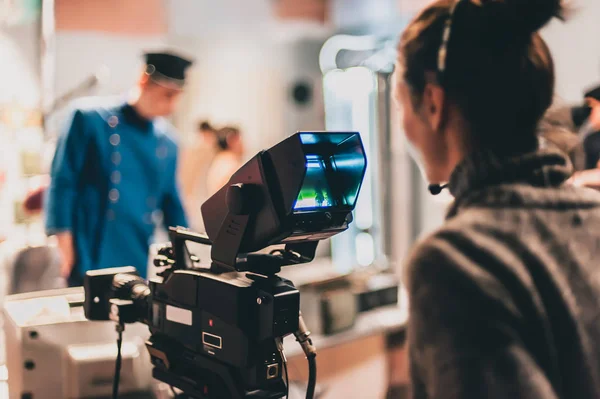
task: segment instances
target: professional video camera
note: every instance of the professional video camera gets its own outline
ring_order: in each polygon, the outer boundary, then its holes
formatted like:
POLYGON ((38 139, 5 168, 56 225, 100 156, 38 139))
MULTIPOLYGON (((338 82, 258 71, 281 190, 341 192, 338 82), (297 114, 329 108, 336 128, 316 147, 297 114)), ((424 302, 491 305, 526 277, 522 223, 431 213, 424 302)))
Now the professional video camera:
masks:
MULTIPOLYGON (((181 390, 193 398, 282 398, 288 389, 287 370, 282 343, 285 336, 295 334, 309 361, 309 382, 307 397, 312 398, 316 381, 316 353, 299 311, 300 294, 291 282, 277 276, 282 266, 306 263, 313 260, 318 241, 348 229, 366 167, 365 153, 359 133, 313 133, 299 132, 269 149, 259 153, 235 173, 226 185, 203 204, 202 210, 207 236, 179 228, 170 228, 170 244, 160 249, 154 264, 164 268, 148 285, 129 267, 89 271, 85 277, 85 314, 89 320, 116 320, 119 335, 125 323, 140 322, 149 325, 151 337, 146 344, 154 366, 153 377, 181 390), (191 242, 211 245, 211 263, 203 266, 189 248, 191 242), (285 244, 284 248, 265 253, 256 252, 276 244, 285 244)), ((118 360, 116 383, 118 389, 118 360)))

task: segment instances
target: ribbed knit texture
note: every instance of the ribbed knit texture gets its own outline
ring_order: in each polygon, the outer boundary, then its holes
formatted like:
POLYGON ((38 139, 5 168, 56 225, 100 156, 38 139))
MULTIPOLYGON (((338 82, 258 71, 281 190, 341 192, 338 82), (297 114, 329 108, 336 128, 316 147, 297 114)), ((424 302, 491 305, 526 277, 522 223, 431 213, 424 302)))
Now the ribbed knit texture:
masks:
POLYGON ((457 167, 451 178, 450 190, 456 198, 444 226, 420 243, 409 260, 406 275, 410 301, 409 347, 414 398, 445 399, 485 398, 570 399, 598 399, 600 395, 600 195, 592 190, 563 185, 571 170, 568 160, 558 153, 538 152, 507 159, 488 153, 479 153, 468 158, 457 167))

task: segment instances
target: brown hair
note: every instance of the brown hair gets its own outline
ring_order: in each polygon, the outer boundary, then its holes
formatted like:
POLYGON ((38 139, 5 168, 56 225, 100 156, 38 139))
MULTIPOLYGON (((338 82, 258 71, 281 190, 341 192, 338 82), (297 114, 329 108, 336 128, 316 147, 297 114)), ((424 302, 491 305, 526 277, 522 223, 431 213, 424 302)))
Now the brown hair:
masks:
POLYGON ((444 87, 447 99, 458 107, 467 125, 469 135, 467 145, 479 149, 490 149, 509 154, 533 150, 537 147, 536 128, 541 118, 552 103, 555 79, 553 62, 549 49, 537 31, 553 18, 562 16, 563 8, 561 0, 480 0, 478 5, 471 0, 438 0, 423 10, 409 25, 402 35, 399 47, 399 62, 404 68, 404 80, 411 89, 414 105, 419 105, 426 85, 428 73, 434 73, 438 83, 444 87), (444 30, 449 18, 450 27, 446 48, 447 52, 444 71, 439 70, 439 55, 443 42, 444 30))
POLYGON ((210 131, 214 132, 215 130, 213 126, 207 121, 202 121, 197 124, 199 132, 200 131, 210 131))
POLYGON ((239 128, 232 126, 227 126, 222 128, 217 131, 217 141, 218 147, 221 151, 225 151, 229 149, 229 140, 235 137, 240 135, 240 131, 239 128))

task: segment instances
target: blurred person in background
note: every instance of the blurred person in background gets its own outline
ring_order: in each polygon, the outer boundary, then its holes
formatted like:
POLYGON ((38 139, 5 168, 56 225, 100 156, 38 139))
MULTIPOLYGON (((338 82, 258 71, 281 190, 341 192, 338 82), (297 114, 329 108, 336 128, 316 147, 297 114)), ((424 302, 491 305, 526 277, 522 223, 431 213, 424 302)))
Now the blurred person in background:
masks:
POLYGON ((217 140, 216 131, 208 121, 203 121, 198 124, 197 132, 193 136, 191 141, 181 150, 180 173, 180 180, 184 202, 190 225, 195 231, 204 231, 200 208, 204 201, 208 199, 207 178, 208 170, 217 152, 217 140))
POLYGON ((578 107, 573 107, 572 111, 574 123, 579 125, 579 140, 582 144, 585 155, 585 163, 584 170, 575 172, 569 182, 575 185, 587 187, 596 189, 600 189, 600 85, 588 91, 584 95, 585 105, 578 107))
POLYGON ((586 169, 593 169, 599 167, 600 153, 600 86, 585 93, 585 105, 588 109, 587 113, 588 115, 581 127, 580 135, 582 136, 582 139, 586 153, 586 169))
POLYGON ((137 267, 141 276, 146 277, 148 249, 157 225, 188 227, 176 181, 177 155, 178 149, 174 139, 174 128, 163 118, 172 114, 183 90, 186 70, 192 62, 171 52, 145 54, 146 66, 129 98, 125 101, 117 101, 100 106, 97 100, 91 104, 81 102, 74 110, 58 143, 51 169, 51 183, 48 190, 46 208, 46 230, 48 235, 56 235, 63 261, 61 274, 67 278, 70 286, 81 285, 84 274, 89 270, 128 265, 137 267))
POLYGON ((585 102, 583 105, 579 105, 571 107, 569 109, 574 130, 579 131, 583 126, 589 117, 591 110, 589 106, 585 102))
POLYGON ((585 170, 585 154, 583 145, 578 134, 578 128, 574 123, 572 116, 572 107, 567 107, 562 106, 551 108, 544 117, 539 126, 540 148, 555 148, 567 155, 571 162, 574 172, 585 170))
POLYGON ((538 124, 553 101, 555 77, 551 53, 538 31, 554 17, 564 15, 561 0, 437 0, 425 8, 408 26, 401 37, 394 95, 400 107, 407 143, 415 148, 428 181, 448 188, 455 199, 443 226, 416 246, 407 263, 406 276, 410 310, 408 341, 413 398, 600 399, 600 307, 600 245, 600 193, 564 184, 572 172, 568 161, 562 152, 539 148, 538 124))
POLYGON ((244 151, 244 146, 240 130, 236 127, 225 127, 217 131, 217 144, 218 152, 213 161, 209 169, 207 179, 207 185, 209 196, 215 193, 228 182, 231 176, 242 166, 242 162, 244 151))

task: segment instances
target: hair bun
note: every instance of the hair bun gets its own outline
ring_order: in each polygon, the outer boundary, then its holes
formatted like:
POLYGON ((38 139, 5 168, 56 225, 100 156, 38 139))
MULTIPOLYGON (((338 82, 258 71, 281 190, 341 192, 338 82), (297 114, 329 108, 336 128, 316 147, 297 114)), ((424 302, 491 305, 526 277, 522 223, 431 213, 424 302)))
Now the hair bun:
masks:
POLYGON ((209 121, 200 121, 198 125, 199 130, 203 130, 208 131, 215 130, 209 121))
POLYGON ((515 29, 520 32, 529 34, 537 32, 554 18, 564 19, 565 8, 563 0, 479 0, 482 6, 482 11, 492 19, 504 23, 504 29, 515 29))

